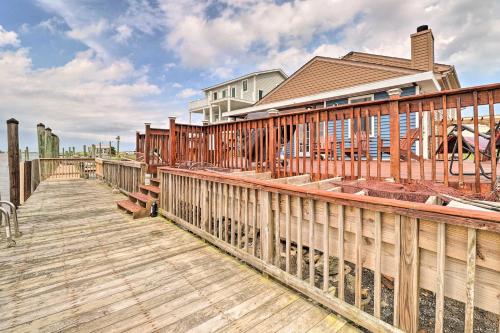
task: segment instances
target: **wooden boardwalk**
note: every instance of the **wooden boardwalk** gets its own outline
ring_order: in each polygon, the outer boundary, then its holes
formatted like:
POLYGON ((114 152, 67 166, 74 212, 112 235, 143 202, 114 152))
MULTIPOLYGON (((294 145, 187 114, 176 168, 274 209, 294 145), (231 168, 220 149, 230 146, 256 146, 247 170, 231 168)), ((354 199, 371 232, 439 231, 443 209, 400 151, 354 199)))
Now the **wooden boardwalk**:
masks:
POLYGON ((0 331, 11 332, 95 331, 110 332, 132 331, 137 332, 161 331, 176 332, 188 331, 199 332, 221 331, 286 332, 358 332, 344 320, 330 313, 283 286, 269 279, 162 218, 133 220, 116 209, 115 201, 124 198, 118 194, 112 194, 110 188, 94 181, 77 180, 43 182, 18 213, 22 235, 15 248, 0 250, 0 331))

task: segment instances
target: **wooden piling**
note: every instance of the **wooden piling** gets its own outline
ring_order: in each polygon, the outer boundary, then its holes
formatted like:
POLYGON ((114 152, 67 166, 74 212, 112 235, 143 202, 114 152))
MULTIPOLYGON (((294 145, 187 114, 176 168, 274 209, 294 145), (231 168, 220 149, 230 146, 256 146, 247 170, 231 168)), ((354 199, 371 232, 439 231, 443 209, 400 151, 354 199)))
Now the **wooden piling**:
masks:
POLYGON ((52 151, 51 153, 52 147, 52 143, 51 145, 52 137, 52 131, 50 128, 46 128, 45 130, 44 137, 44 142, 45 140, 44 147, 44 157, 50 158, 51 156, 52 158, 52 151))
POLYGON ((37 130, 38 148, 38 153, 40 158, 46 157, 45 156, 45 126, 43 123, 39 123, 37 126, 37 130))
POLYGON ((18 127, 19 123, 16 119, 12 118, 7 121, 7 128, 8 150, 9 181, 10 189, 10 200, 16 207, 20 205, 20 179, 19 142, 18 127))

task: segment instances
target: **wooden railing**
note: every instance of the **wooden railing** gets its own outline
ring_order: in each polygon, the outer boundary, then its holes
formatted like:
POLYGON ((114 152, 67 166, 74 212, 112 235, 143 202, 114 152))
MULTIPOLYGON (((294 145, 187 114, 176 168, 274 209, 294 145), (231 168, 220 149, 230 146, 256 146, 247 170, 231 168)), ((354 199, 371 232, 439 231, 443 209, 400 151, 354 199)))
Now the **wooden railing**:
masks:
POLYGON ((131 161, 105 160, 105 159, 96 158, 96 173, 98 178, 104 181, 109 185, 125 193, 139 192, 139 186, 144 184, 146 169, 146 164, 141 162, 131 161))
POLYGON ((88 179, 95 178, 96 167, 95 160, 90 158, 39 158, 40 179, 41 181, 45 180, 68 179, 76 179, 83 178, 88 179))
POLYGON ((176 124, 175 119, 170 119, 170 130, 146 129, 145 147, 146 163, 153 166, 170 165, 185 161, 205 163, 215 166, 245 170, 270 171, 274 178, 309 173, 315 180, 341 176, 347 179, 363 178, 380 180, 391 177, 399 182, 430 181, 457 187, 467 187, 477 192, 491 191, 496 186, 499 165, 497 161, 500 156, 500 125, 496 120, 499 116, 500 84, 489 85, 406 97, 392 95, 390 99, 275 115, 263 119, 249 120, 202 126, 176 124), (472 126, 464 123, 461 118, 472 119, 472 126), (175 136, 167 134, 174 128, 175 136))
POLYGON ((500 251, 500 218, 498 213, 472 211, 425 204, 309 189, 298 186, 204 171, 185 170, 173 168, 159 168, 161 186, 160 213, 224 250, 259 269, 334 311, 371 331, 382 332, 432 330, 432 322, 436 332, 442 332, 445 318, 445 300, 456 308, 465 307, 465 318, 460 324, 460 316, 453 317, 455 331, 473 332, 474 316, 487 311, 499 317, 500 313, 500 251), (429 298, 434 299, 426 302, 426 311, 418 313, 422 301, 429 298))

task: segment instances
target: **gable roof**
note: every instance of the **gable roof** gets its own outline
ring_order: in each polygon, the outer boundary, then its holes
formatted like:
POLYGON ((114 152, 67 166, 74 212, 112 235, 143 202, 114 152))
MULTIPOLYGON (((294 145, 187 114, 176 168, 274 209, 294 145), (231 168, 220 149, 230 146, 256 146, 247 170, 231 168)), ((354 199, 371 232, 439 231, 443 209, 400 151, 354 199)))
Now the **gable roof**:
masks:
POLYGON ((344 88, 412 74, 421 73, 422 71, 407 68, 399 66, 394 66, 383 64, 377 64, 350 60, 316 56, 304 65, 287 79, 277 86, 262 99, 255 104, 257 105, 266 104, 288 99, 301 97, 344 88))
MULTIPOLYGON (((409 59, 389 56, 360 52, 352 51, 340 58, 346 60, 358 61, 363 62, 382 65, 386 65, 398 67, 411 69, 411 60, 409 59)), ((434 63, 434 72, 438 73, 442 73, 447 71, 453 68, 453 66, 444 64, 434 63)))
POLYGON ((260 75, 272 73, 277 73, 281 75, 284 79, 287 79, 287 74, 281 69, 272 69, 270 70, 266 70, 253 72, 227 81, 210 86, 206 88, 202 89, 202 91, 206 91, 236 82, 242 80, 249 78, 256 75, 260 75))

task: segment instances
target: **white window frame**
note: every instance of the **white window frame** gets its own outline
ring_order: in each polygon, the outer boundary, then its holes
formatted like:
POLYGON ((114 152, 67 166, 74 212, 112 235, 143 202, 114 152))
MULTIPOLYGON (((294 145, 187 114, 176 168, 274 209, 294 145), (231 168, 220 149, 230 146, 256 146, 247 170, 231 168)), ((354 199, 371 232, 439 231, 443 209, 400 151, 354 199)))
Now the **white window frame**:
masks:
POLYGON ((242 81, 242 92, 247 92, 248 90, 248 80, 246 79, 242 81), (245 82, 246 84, 246 90, 245 87, 245 82))
POLYGON ((258 100, 261 100, 264 96, 264 90, 260 89, 258 91, 258 100), (262 96, 260 96, 261 94, 262 91, 262 96))
MULTIPOLYGON (((374 94, 369 94, 365 95, 349 97, 348 100, 348 104, 353 104, 353 100, 361 99, 366 98, 370 98, 372 99, 368 101, 374 101, 374 94)), ((374 116, 370 116, 369 118, 370 124, 370 133, 369 137, 375 137, 375 120, 374 116)), ((351 135, 351 119, 349 119, 348 122, 347 126, 348 136, 350 139, 351 135)))
POLYGON ((227 97, 227 95, 226 97, 227 93, 226 89, 222 89, 224 90, 221 90, 221 99, 223 99, 227 97))
POLYGON ((218 93, 219 92, 215 91, 213 92, 212 93, 212 100, 214 101, 218 99, 218 93))
POLYGON ((236 87, 232 86, 231 85, 230 92, 231 98, 236 98, 236 87), (234 91, 234 95, 233 93, 234 91))

